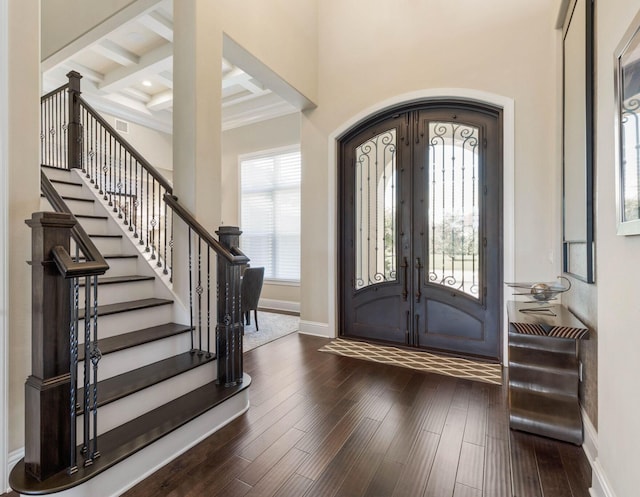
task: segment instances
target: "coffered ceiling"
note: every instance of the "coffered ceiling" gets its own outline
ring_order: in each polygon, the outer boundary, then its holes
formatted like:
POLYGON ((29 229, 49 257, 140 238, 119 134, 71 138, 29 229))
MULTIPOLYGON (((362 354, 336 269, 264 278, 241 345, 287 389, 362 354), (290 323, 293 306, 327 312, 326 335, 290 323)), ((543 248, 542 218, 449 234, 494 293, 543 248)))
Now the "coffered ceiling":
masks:
MULTIPOLYGON (((120 118, 170 133, 172 128, 173 92, 173 0, 162 0, 139 12, 133 12, 128 19, 112 20, 84 35, 69 46, 60 54, 43 62, 43 93, 53 90, 66 82, 66 75, 71 69, 83 74, 82 89, 84 98, 97 109, 120 118)), ((298 109, 228 59, 222 59, 222 129, 229 129, 294 112, 298 109)))

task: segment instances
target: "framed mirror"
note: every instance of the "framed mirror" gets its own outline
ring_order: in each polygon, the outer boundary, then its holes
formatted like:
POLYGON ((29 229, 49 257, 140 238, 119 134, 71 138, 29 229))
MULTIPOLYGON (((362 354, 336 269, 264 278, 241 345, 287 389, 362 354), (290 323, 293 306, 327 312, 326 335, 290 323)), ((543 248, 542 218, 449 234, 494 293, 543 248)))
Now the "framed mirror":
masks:
POLYGON ((616 195, 618 207, 617 212, 617 232, 621 235, 635 235, 640 234, 640 12, 635 18, 616 49, 614 57, 617 118, 616 123, 616 195))
POLYGON ((563 180, 562 184, 563 200, 563 270, 574 277, 589 283, 594 282, 594 273, 593 178, 594 126, 593 115, 593 2, 589 0, 573 0, 568 9, 563 29, 563 180))

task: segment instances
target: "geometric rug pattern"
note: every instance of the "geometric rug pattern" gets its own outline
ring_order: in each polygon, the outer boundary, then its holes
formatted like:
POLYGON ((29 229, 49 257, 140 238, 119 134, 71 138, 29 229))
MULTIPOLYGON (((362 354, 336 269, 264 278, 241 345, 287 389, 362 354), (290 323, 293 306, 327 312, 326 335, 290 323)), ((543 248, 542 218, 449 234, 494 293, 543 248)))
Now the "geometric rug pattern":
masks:
POLYGON ((336 339, 319 349, 319 351, 386 364, 393 365, 450 376, 500 385, 502 384, 502 365, 468 359, 444 356, 422 351, 414 351, 388 346, 377 345, 364 342, 341 339, 336 339))

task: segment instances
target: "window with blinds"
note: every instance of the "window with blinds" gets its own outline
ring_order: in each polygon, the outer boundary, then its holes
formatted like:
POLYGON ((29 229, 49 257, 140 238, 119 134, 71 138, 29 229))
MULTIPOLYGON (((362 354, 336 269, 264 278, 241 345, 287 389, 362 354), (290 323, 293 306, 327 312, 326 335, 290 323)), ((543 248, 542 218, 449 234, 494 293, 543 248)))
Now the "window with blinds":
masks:
POLYGON ((242 157, 240 161, 241 195, 241 249, 250 258, 252 267, 265 267, 265 279, 291 281, 300 281, 300 194, 301 160, 300 152, 298 148, 242 157))

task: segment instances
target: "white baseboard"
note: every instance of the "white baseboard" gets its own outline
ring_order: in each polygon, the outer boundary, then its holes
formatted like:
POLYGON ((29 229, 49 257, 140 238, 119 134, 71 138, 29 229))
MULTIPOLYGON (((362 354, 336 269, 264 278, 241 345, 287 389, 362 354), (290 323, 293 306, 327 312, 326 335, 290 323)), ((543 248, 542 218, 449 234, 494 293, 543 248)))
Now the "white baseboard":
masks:
POLYGON ((328 323, 323 323, 310 321, 300 320, 300 328, 299 333, 309 335, 318 336, 326 338, 335 338, 332 336, 330 336, 328 323))
MULTIPOLYGON (((14 466, 24 457, 25 451, 24 446, 20 448, 15 450, 9 453, 7 463, 8 465, 6 474, 9 475, 14 466)), ((11 489, 7 487, 3 492, 10 493, 11 489)))
POLYGON ((613 491, 604 470, 600 464, 599 460, 597 457, 592 466, 592 486, 589 490, 591 497, 616 497, 616 495, 613 491))
POLYGON ((584 431, 584 439, 582 447, 592 469, 592 478, 591 487, 589 491, 591 497, 616 497, 615 493, 611 490, 611 486, 598 459, 598 433, 586 412, 582 408, 582 415, 584 431))
POLYGON ((261 308, 277 310, 299 313, 300 311, 300 303, 293 301, 278 300, 274 299, 260 298, 259 301, 259 307, 261 308))

